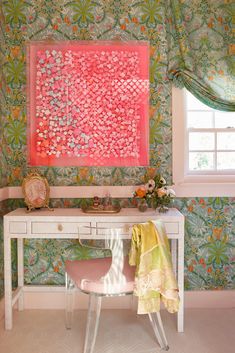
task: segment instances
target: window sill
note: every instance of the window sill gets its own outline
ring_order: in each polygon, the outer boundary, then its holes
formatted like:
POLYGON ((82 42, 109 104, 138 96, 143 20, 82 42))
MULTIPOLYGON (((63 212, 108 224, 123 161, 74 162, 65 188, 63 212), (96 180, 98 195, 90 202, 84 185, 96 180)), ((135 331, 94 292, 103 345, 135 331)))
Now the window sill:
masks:
POLYGON ((189 176, 183 180, 174 183, 173 188, 176 194, 176 197, 235 197, 235 177, 229 176, 228 180, 223 177, 222 179, 214 178, 210 180, 207 178, 198 178, 196 182, 194 176, 192 180, 189 176))

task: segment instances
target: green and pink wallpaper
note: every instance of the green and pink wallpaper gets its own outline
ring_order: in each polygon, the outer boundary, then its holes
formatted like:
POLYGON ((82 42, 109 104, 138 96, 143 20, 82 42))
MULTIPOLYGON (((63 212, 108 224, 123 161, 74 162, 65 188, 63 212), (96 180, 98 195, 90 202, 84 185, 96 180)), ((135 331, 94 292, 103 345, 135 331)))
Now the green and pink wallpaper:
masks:
MULTIPOLYGON (((139 184, 153 176, 156 172, 160 173, 166 178, 168 183, 172 182, 172 162, 171 83, 167 72, 173 67, 179 52, 177 34, 174 30, 173 22, 176 9, 181 10, 181 14, 190 45, 190 54, 198 62, 201 72, 212 80, 219 75, 224 75, 223 67, 224 63, 234 73, 234 64, 227 52, 232 40, 231 34, 234 21, 233 11, 234 5, 232 0, 216 0, 212 1, 200 0, 158 0, 135 1, 111 0, 76 0, 72 1, 62 0, 7 0, 2 2, 0 16, 1 27, 0 38, 1 42, 0 55, 2 65, 1 80, 1 136, 0 157, 1 161, 0 186, 20 186, 24 177, 30 169, 27 165, 26 134, 26 43, 31 40, 93 40, 148 41, 150 45, 150 106, 149 110, 150 126, 150 167, 41 167, 37 169, 48 179, 50 185, 57 186, 80 185, 130 185, 139 184), (216 63, 220 63, 220 71, 217 67, 216 63)), ((235 288, 234 268, 235 260, 235 239, 234 230, 235 198, 184 198, 175 200, 175 206, 186 216, 185 261, 185 287, 190 290, 211 289, 226 289, 235 288)), ((60 240, 48 242, 32 241, 25 241, 25 279, 27 283, 42 284, 64 284, 63 262, 68 256, 77 258, 93 256, 71 241, 60 240)), ((50 201, 54 207, 79 207, 81 199, 54 199, 50 201)), ((11 199, 1 203, 2 213, 23 205, 23 200, 11 199)), ((3 285, 3 262, 2 223, 0 223, 0 289, 2 293, 3 285)), ((121 199, 122 206, 130 207, 134 205, 133 200, 121 199)), ((16 259, 14 254, 14 267, 16 270, 16 259)), ((181 41, 181 50, 185 47, 181 41)))

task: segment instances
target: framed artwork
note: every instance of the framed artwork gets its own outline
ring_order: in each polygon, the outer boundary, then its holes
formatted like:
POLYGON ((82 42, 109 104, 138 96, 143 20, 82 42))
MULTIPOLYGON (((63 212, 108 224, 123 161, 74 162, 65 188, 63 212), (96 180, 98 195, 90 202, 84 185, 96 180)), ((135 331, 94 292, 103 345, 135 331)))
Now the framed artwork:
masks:
POLYGON ((49 192, 50 190, 49 185, 46 178, 35 172, 36 173, 31 173, 24 178, 22 185, 22 190, 24 197, 25 202, 27 206, 29 212, 33 209, 37 209, 39 208, 46 207, 51 210, 53 210, 49 208, 49 192))
POLYGON ((147 166, 149 162, 149 120, 148 116, 149 98, 149 47, 147 42, 109 42, 63 41, 61 42, 29 42, 28 47, 28 158, 30 166, 147 166))

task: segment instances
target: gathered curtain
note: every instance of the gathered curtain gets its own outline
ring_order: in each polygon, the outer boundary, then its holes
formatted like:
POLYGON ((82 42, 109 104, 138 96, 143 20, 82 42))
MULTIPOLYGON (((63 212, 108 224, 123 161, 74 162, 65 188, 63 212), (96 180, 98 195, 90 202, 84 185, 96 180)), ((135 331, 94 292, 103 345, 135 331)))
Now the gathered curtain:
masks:
POLYGON ((233 36, 233 32, 235 25, 235 4, 233 0, 170 0, 165 2, 167 35, 169 51, 168 52, 168 76, 175 86, 184 87, 205 104, 216 109, 226 111, 235 111, 235 54, 230 50, 234 47, 233 36))

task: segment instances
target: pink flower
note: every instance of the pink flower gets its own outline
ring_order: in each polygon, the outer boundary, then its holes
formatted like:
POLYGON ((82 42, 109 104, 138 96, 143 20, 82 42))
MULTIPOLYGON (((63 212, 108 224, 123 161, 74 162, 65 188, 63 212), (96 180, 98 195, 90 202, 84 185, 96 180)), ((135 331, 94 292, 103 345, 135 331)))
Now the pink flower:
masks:
POLYGON ((167 190, 163 187, 158 189, 157 190, 157 194, 159 198, 160 196, 160 198, 166 195, 167 195, 167 190))

